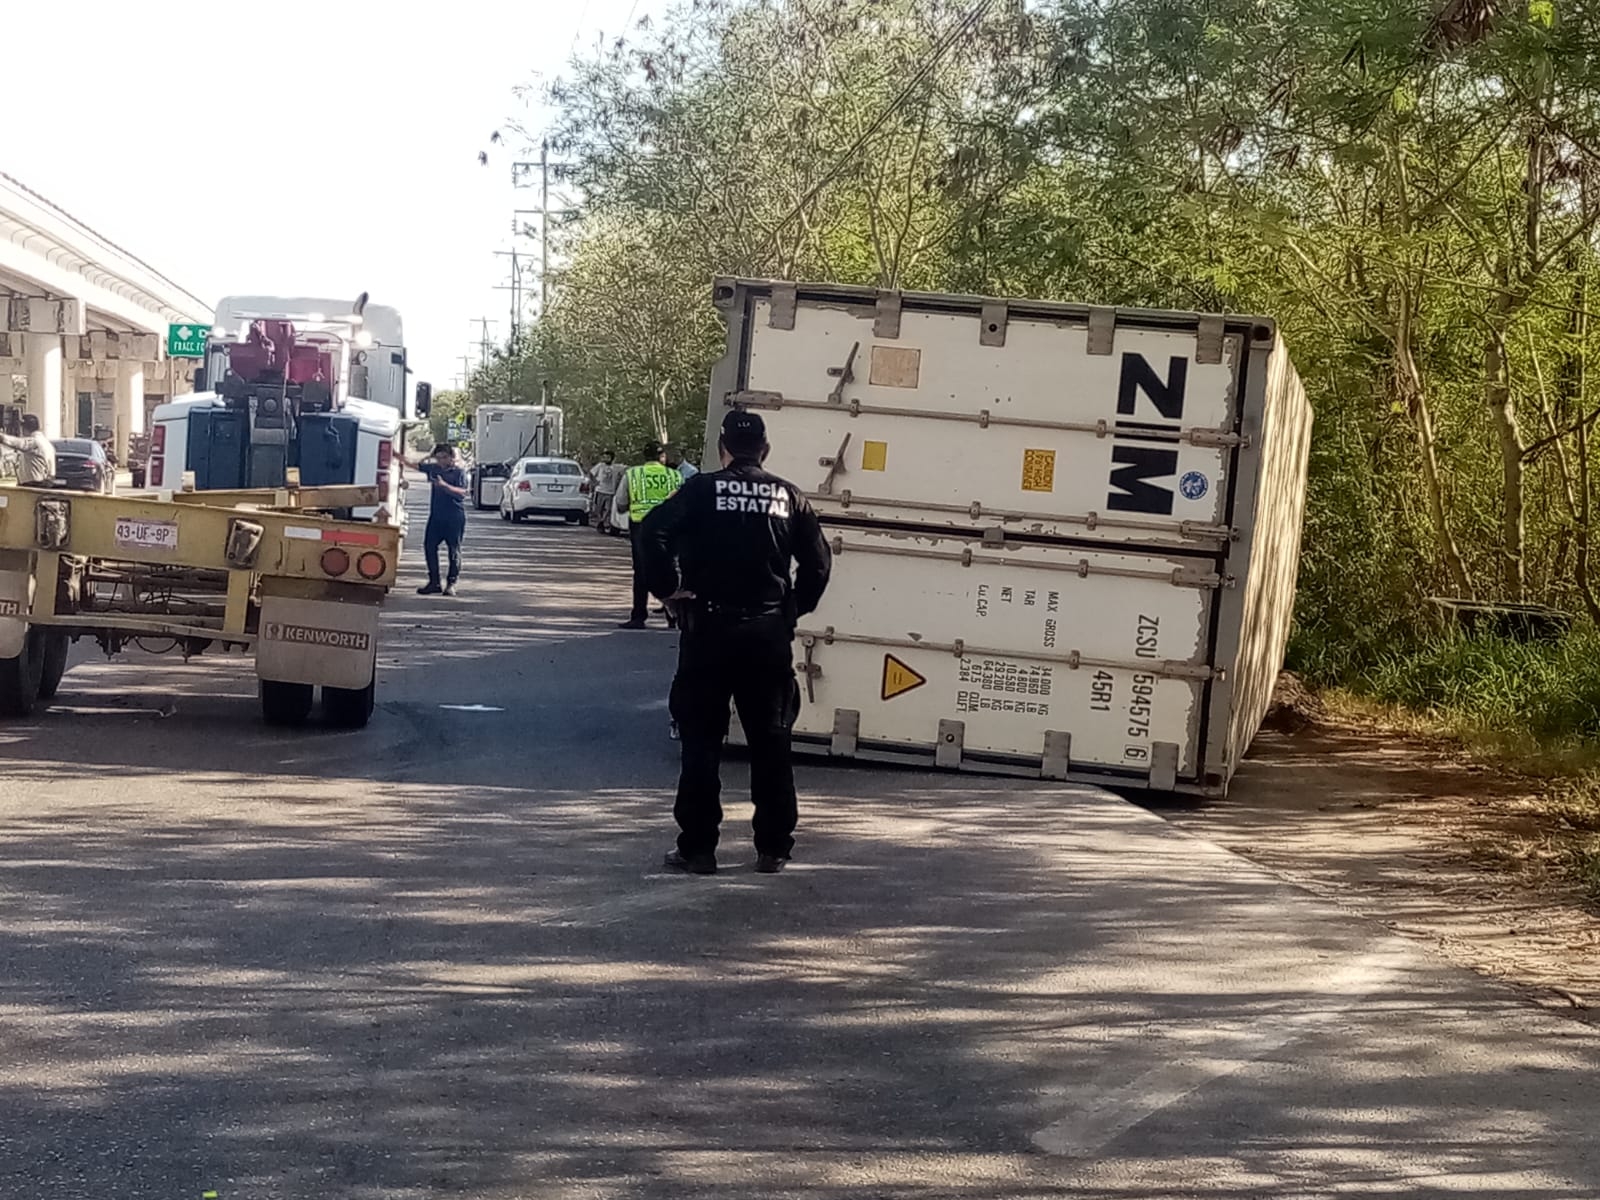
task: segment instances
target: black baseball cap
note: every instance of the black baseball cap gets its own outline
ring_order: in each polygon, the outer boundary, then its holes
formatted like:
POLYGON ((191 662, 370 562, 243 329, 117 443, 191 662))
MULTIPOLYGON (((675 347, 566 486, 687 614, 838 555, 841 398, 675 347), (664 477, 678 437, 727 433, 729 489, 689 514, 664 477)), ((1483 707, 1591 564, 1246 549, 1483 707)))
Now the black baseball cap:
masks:
POLYGON ((736 409, 727 414, 722 424, 722 439, 729 450, 759 450, 767 438, 765 424, 759 413, 736 409))

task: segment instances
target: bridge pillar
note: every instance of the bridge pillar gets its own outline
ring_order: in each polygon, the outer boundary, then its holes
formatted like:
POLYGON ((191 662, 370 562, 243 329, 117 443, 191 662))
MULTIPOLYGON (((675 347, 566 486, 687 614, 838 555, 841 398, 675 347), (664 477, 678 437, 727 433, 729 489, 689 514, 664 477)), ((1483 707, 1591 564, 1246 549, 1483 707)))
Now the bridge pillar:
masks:
POLYGON ((58 334, 24 333, 24 367, 27 379, 27 412, 38 416, 45 435, 53 439, 61 437, 64 382, 62 340, 58 334))
POLYGON ((125 467, 129 461, 130 438, 145 432, 145 364, 141 361, 124 361, 120 365, 116 383, 115 404, 115 446, 118 462, 125 467))

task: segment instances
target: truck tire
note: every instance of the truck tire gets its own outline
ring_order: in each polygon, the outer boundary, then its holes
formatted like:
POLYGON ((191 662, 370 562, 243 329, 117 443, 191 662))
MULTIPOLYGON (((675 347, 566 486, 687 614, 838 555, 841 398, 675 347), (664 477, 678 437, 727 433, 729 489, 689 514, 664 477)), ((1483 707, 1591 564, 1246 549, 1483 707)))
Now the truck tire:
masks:
POLYGON ((329 723, 339 728, 356 729, 366 728, 375 709, 375 678, 363 689, 347 689, 328 687, 322 687, 322 701, 324 714, 329 723))
POLYGON ((590 526, 590 515, 586 510, 576 517, 576 523, 584 527, 590 526))
POLYGON ((302 725, 309 715, 313 704, 314 690, 312 685, 279 681, 259 680, 259 694, 263 719, 269 726, 292 727, 302 725))
POLYGON ((45 634, 41 679, 38 695, 41 699, 50 700, 56 695, 66 668, 71 641, 65 632, 51 631, 45 634))
POLYGON ((43 674, 46 645, 46 631, 41 628, 30 627, 25 637, 21 652, 15 657, 0 660, 0 715, 25 718, 32 715, 37 706, 43 674))
POLYGON ((482 485, 482 476, 475 470, 470 480, 474 507, 478 511, 483 511, 489 507, 483 502, 482 485))

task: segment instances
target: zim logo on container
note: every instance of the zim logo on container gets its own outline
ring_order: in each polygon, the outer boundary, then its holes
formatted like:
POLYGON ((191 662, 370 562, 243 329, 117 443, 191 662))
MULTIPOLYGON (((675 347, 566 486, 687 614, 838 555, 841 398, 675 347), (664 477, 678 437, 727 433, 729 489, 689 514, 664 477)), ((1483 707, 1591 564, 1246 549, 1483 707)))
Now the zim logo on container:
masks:
POLYGON ((1201 500, 1207 493, 1209 488, 1209 481, 1205 475, 1197 471, 1191 471, 1184 474, 1179 482, 1179 491, 1184 498, 1191 501, 1201 500))
POLYGON ((354 651, 367 651, 370 646, 370 635, 360 632, 319 628, 270 622, 264 626, 263 637, 268 640, 354 651))

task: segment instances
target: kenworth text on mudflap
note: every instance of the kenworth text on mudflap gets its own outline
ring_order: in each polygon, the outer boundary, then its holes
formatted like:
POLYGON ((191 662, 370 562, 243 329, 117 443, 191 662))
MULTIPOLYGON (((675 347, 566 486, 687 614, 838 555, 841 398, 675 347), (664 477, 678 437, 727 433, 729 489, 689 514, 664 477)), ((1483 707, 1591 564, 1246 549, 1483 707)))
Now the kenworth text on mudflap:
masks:
POLYGON ((404 523, 403 476, 396 463, 408 420, 427 415, 432 393, 427 384, 410 385, 400 313, 392 308, 368 303, 364 292, 356 301, 231 295, 218 302, 194 393, 158 407, 153 415, 146 480, 148 488, 230 491, 284 488, 297 479, 301 487, 357 486, 378 488, 378 503, 336 512, 336 516, 404 523))
POLYGON ((402 542, 401 482, 393 451, 410 412, 426 415, 431 396, 423 383, 410 403, 399 314, 367 303, 364 295, 355 302, 229 298, 219 304, 196 394, 156 410, 145 491, 121 496, 80 495, 26 488, 0 488, 0 716, 26 716, 57 692, 72 640, 91 637, 109 656, 131 646, 192 656, 215 650, 253 654, 263 717, 271 724, 298 725, 310 716, 319 687, 326 721, 344 727, 364 727, 374 708, 379 609, 397 571, 402 542))

